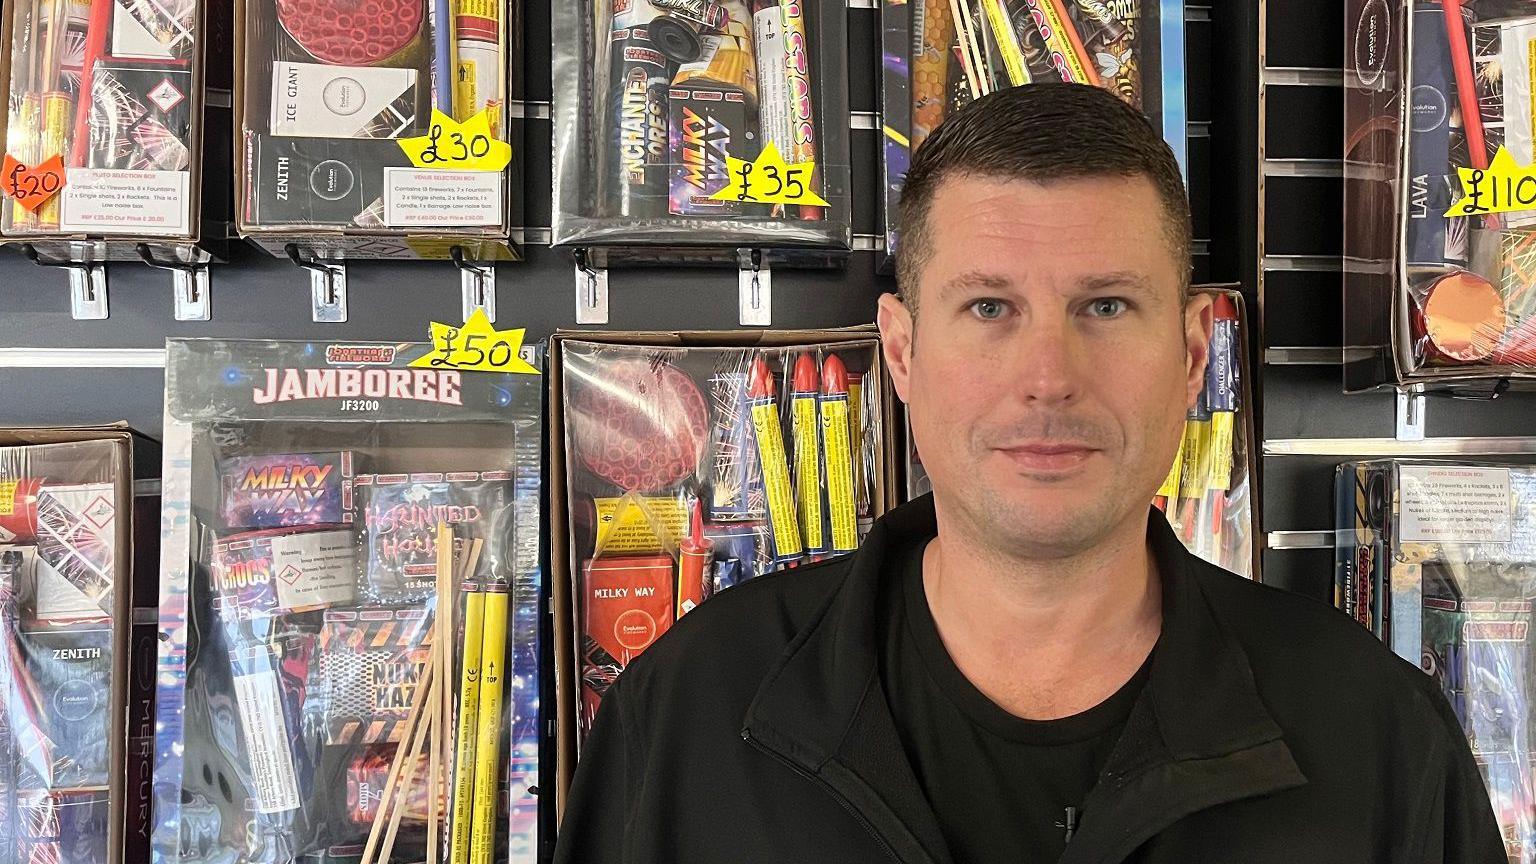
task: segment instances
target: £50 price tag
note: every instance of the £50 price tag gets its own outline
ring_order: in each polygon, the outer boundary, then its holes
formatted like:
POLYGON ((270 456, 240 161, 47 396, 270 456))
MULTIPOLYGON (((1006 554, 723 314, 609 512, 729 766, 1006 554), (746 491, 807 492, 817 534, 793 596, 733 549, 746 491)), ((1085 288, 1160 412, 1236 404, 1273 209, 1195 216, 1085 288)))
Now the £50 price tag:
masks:
POLYGON ((512 149, 510 144, 497 139, 491 130, 489 109, 478 113, 461 124, 434 108, 428 134, 421 137, 398 139, 401 148, 416 168, 498 172, 505 169, 511 160, 512 149))
POLYGON ((409 363, 410 367, 529 374, 537 374, 537 369, 523 359, 520 355, 526 329, 497 331, 479 308, 462 326, 432 322, 429 328, 433 351, 409 363))
POLYGON ((784 161, 776 146, 770 142, 753 162, 726 157, 729 179, 725 186, 710 197, 710 200, 788 205, 829 206, 812 188, 812 181, 815 171, 815 162, 811 161, 789 164, 784 161))
POLYGON ((0 169, 0 190, 30 212, 35 212, 64 187, 66 180, 62 157, 55 156, 35 168, 29 167, 7 154, 0 169))

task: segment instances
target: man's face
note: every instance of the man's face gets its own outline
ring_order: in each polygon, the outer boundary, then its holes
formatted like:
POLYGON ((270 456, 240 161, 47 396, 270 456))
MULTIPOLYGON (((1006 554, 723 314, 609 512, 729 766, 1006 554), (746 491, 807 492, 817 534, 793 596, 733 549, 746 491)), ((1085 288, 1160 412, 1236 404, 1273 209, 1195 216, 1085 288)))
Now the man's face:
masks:
POLYGON ((1141 520, 1175 457, 1186 411, 1199 396, 1206 362, 1211 312, 1204 298, 1184 302, 1181 275, 1188 262, 1177 260, 1163 229, 1164 212, 1152 183, 1145 178, 1102 177, 1047 183, 975 176, 946 179, 939 186, 926 221, 932 254, 919 275, 917 320, 893 295, 881 298, 879 323, 897 392, 908 405, 912 431, 942 514, 973 539, 1030 559, 1064 557, 1092 548, 1128 520, 1141 520))

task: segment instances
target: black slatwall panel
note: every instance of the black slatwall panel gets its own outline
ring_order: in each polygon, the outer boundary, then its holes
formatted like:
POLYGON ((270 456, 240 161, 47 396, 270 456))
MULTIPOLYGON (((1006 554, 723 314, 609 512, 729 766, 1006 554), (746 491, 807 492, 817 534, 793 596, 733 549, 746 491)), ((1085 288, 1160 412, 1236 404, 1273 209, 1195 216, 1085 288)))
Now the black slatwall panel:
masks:
MULTIPOLYGON (((1341 290, 1342 188, 1342 72, 1345 24, 1340 0, 1266 0, 1264 165, 1263 252, 1261 351, 1262 437, 1280 447, 1298 439, 1393 438, 1396 430, 1396 399, 1390 392, 1344 395, 1338 356, 1343 347, 1341 290), (1307 261, 1287 256, 1318 256, 1307 261)), ((1262 461, 1262 523, 1265 532, 1332 530, 1332 488, 1335 466, 1351 457, 1341 445, 1326 455, 1272 455, 1262 461)), ((1536 434, 1536 396, 1510 393, 1495 402, 1428 399, 1426 433, 1432 437, 1526 436, 1536 434)), ((1325 600, 1332 597, 1332 552, 1320 549, 1270 549, 1264 555, 1265 580, 1325 600)))

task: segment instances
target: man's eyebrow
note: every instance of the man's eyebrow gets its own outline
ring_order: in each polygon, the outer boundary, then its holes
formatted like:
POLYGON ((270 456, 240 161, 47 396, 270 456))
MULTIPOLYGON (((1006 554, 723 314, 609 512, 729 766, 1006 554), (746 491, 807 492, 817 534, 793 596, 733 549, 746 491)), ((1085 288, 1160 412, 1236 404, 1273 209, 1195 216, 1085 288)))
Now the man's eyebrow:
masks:
POLYGON ((979 271, 966 271, 947 280, 939 286, 938 292, 941 296, 956 293, 979 290, 984 291, 1005 291, 1012 285, 1011 280, 1004 277, 979 271))
POLYGON ((1096 293, 1110 291, 1150 296, 1157 293, 1150 279, 1141 274, 1131 271, 1118 271, 1109 273, 1097 274, 1085 277, 1078 282, 1078 289, 1084 293, 1096 293))

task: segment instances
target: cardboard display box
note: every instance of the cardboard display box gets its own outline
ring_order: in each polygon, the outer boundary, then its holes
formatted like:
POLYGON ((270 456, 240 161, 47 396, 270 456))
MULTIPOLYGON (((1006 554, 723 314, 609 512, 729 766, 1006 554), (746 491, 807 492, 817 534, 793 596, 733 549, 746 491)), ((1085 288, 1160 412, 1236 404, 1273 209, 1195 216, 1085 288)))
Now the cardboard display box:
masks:
MULTIPOLYGON (((474 18, 473 53, 460 30, 457 97, 487 107, 494 137, 512 143, 512 163, 500 173, 414 169, 399 140, 428 136, 432 127, 432 80, 445 56, 433 53, 432 17, 390 19, 366 28, 362 22, 310 22, 302 27, 285 20, 277 0, 235 0, 234 79, 235 222, 240 235, 270 254, 330 260, 447 260, 455 256, 469 262, 520 260, 520 246, 512 236, 523 149, 507 119, 505 98, 520 86, 521 16, 517 2, 498 0, 476 5, 493 10, 494 18, 461 10, 459 27, 474 18), (365 32, 378 35, 376 41, 360 40, 365 32)), ((471 108, 447 108, 467 122, 471 108)))
POLYGON ((897 467, 899 454, 894 441, 895 399, 878 346, 878 332, 872 327, 819 330, 763 330, 655 332, 560 331, 551 338, 549 356, 549 409, 547 413, 550 506, 548 571, 551 575, 555 664, 555 702, 559 719, 557 733, 556 819, 562 814, 576 765, 582 698, 578 671, 581 661, 575 642, 581 627, 576 593, 578 569, 572 546, 573 517, 567 471, 568 462, 564 378, 567 345, 572 341, 603 346, 669 349, 707 349, 778 350, 817 345, 828 347, 875 340, 876 348, 868 380, 878 389, 864 400, 881 406, 880 437, 875 443, 874 489, 869 490, 870 514, 877 518, 899 501, 897 467))
POLYGON ((228 163, 225 142, 206 133, 204 111, 209 73, 204 58, 220 53, 209 45, 222 36, 218 24, 229 15, 228 0, 189 3, 173 17, 165 4, 104 3, 101 17, 72 15, 63 42, 78 47, 64 52, 45 75, 56 75, 68 85, 42 96, 27 72, 50 58, 27 41, 32 15, 50 5, 2 0, 0 14, 0 78, 11 97, 0 101, 0 138, 17 161, 36 169, 54 155, 63 157, 66 185, 33 216, 0 194, 0 244, 15 244, 42 263, 96 263, 145 260, 161 265, 199 265, 227 257, 227 197, 220 168, 228 163), (77 87, 88 79, 91 103, 82 107, 77 87), (46 124, 38 119, 38 101, 45 103, 46 124))
MULTIPOLYGON (((0 429, 0 456, 9 448, 93 444, 91 459, 106 459, 111 493, 91 503, 84 516, 111 525, 111 596, 102 608, 91 610, 84 626, 101 636, 92 636, 93 649, 110 647, 108 704, 100 712, 105 715, 105 806, 100 808, 106 818, 105 860, 113 863, 132 859, 127 851, 136 828, 124 822, 129 810, 148 807, 148 798, 129 786, 128 730, 132 625, 134 552, 134 481, 136 458, 147 462, 152 444, 122 424, 95 427, 49 427, 0 429)), ((8 472, 0 469, 0 486, 8 481, 47 480, 69 485, 71 478, 62 468, 71 455, 28 450, 23 458, 48 472, 46 477, 5 476, 8 472)), ((83 629, 80 623, 58 626, 63 619, 23 625, 66 648, 83 629)), ((83 680, 71 678, 72 670, 61 669, 60 688, 69 688, 70 697, 62 700, 77 707, 89 702, 83 680)), ((33 602, 41 604, 43 591, 40 579, 33 602)), ((16 834, 5 842, 22 843, 19 820, 16 834)), ((69 657, 88 654, 87 650, 64 652, 69 657)), ((94 748, 87 737, 73 743, 94 748)), ((28 670, 40 675, 40 670, 29 663, 28 670)), ((18 498, 13 494, 6 499, 13 504, 18 498)), ((61 809, 61 822, 70 821, 61 809)), ((10 516, 19 515, 13 505, 10 516)))

